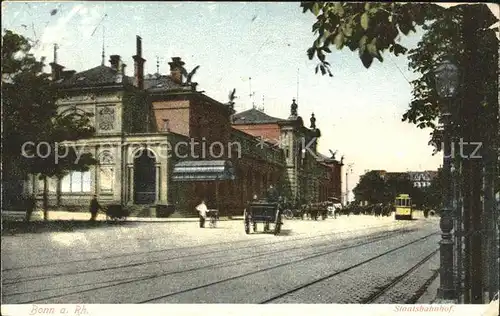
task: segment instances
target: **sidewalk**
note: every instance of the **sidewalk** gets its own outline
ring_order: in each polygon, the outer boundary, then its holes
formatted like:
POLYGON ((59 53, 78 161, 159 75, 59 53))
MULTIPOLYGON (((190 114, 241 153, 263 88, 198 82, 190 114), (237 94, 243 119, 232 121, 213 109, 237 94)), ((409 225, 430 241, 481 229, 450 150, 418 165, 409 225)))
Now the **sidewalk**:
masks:
MULTIPOLYGON (((49 220, 52 221, 68 220, 79 221, 88 221, 90 218, 90 213, 86 212, 78 212, 56 211, 49 211, 49 220)), ((194 222, 199 221, 199 217, 175 218, 167 218, 145 217, 127 217, 126 221, 135 222, 194 222)), ((25 212, 3 211, 2 214, 2 220, 15 220, 17 221, 24 220, 25 216, 25 212)), ((31 221, 43 221, 43 212, 41 211, 33 212, 31 221)), ((243 220, 242 215, 237 217, 220 217, 219 221, 236 220, 243 220)), ((107 219, 105 214, 99 213, 96 219, 98 221, 106 221, 107 219)))

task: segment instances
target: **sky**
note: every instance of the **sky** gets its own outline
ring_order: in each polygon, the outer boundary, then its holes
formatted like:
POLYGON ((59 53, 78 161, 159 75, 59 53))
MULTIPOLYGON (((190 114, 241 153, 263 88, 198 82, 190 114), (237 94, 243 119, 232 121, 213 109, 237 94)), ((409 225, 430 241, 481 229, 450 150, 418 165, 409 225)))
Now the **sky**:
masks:
MULTIPOLYGON (((238 112, 252 108, 252 104, 264 108, 265 114, 286 119, 290 114, 290 106, 293 98, 298 98, 298 112, 308 127, 311 114, 315 114, 317 127, 322 131, 318 146, 321 153, 329 155, 329 149, 337 152, 336 158, 344 157, 344 164, 353 164, 348 176, 350 192, 366 170, 408 171, 437 170, 443 158, 438 154, 433 157, 433 147, 428 145, 430 129, 421 129, 400 119, 411 101, 411 87, 408 81, 418 78, 418 74, 409 71, 407 57, 384 54, 384 63, 375 61, 369 69, 364 68, 356 52, 334 50, 326 57, 332 66, 333 78, 315 73, 316 60, 309 61, 305 52, 315 39, 311 29, 316 17, 310 13, 303 13, 299 3, 203 2, 2 2, 2 29, 9 29, 39 42, 34 52, 37 57, 46 56, 48 62, 52 62, 54 42, 58 45, 58 62, 70 70, 82 71, 100 65, 102 48, 104 42, 107 66, 110 55, 119 54, 127 66, 127 75, 132 76, 136 34, 142 37, 145 73, 156 73, 158 57, 160 74, 168 74, 170 58, 178 56, 185 60, 187 71, 201 65, 192 81, 198 82, 198 90, 221 102, 227 102, 229 91, 236 87, 236 108, 238 112)), ((408 48, 416 47, 422 33, 418 30, 410 36, 401 38, 402 44, 408 48)), ((345 167, 342 181, 344 192, 345 188, 345 167)))

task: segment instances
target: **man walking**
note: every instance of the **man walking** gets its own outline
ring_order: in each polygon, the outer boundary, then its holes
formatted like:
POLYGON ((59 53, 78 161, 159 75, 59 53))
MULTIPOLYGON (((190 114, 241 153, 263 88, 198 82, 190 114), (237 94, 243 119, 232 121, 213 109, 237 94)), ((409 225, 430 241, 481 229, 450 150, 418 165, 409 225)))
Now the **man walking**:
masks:
POLYGON ((204 200, 202 200, 200 204, 196 207, 196 209, 199 213, 199 217, 200 223, 199 221, 200 228, 204 228, 206 217, 206 216, 208 209, 206 205, 204 200))
POLYGON ((26 214, 25 221, 29 221, 28 222, 31 220, 32 214, 35 211, 36 207, 36 199, 34 195, 35 194, 29 194, 26 199, 25 202, 26 214))
POLYGON ((95 221, 98 211, 98 210, 102 210, 102 208, 97 199, 97 195, 94 195, 92 200, 91 200, 89 209, 91 214, 90 222, 91 221, 95 221))

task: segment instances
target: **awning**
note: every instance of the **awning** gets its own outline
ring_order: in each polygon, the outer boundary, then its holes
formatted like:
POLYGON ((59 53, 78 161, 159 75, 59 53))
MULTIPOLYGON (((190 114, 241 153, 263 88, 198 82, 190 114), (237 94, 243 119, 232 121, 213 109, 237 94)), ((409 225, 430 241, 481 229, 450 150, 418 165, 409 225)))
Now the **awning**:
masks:
POLYGON ((181 161, 174 166, 172 180, 176 182, 202 181, 231 180, 235 179, 234 170, 231 161, 223 160, 198 160, 196 161, 181 161))
POLYGON ((329 197, 328 200, 334 203, 339 203, 341 202, 339 198, 335 197, 329 197))

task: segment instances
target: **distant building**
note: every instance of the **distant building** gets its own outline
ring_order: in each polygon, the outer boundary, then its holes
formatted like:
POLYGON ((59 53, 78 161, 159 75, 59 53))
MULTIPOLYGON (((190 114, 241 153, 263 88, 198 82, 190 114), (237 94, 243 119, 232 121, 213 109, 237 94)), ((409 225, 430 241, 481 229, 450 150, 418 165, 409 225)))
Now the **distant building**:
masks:
POLYGON ((428 170, 424 171, 419 171, 397 172, 388 172, 385 170, 371 170, 378 173, 380 177, 386 180, 391 179, 399 178, 400 179, 407 179, 411 181, 414 187, 421 188, 429 187, 432 181, 437 175, 437 171, 428 170))
POLYGON ((437 176, 438 172, 430 170, 425 170, 427 171, 411 171, 407 172, 414 187, 421 188, 429 187, 430 186, 433 179, 437 176))

